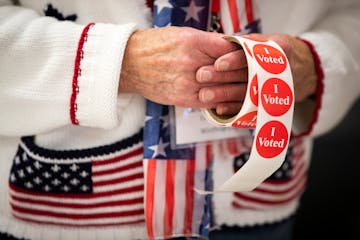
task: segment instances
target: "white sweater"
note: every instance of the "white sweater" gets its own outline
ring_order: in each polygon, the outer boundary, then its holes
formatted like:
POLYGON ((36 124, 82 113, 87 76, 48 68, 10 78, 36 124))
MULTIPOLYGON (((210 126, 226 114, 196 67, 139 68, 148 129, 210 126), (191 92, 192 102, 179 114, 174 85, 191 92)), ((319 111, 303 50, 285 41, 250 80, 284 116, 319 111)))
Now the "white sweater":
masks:
MULTIPOLYGON (((107 0, 103 1, 37 0, 20 1, 20 6, 11 6, 11 1, 0 0, 0 155, 2 160, 0 170, 0 232, 6 232, 18 237, 49 240, 58 239, 116 239, 119 235, 122 239, 147 238, 144 223, 102 228, 67 228, 55 225, 40 225, 19 220, 12 215, 9 203, 9 173, 21 136, 36 135, 35 143, 41 147, 56 150, 82 149, 110 144, 130 137, 139 132, 144 124, 144 98, 136 95, 117 94, 122 58, 128 37, 135 29, 151 27, 151 13, 144 1, 107 0), (76 108, 71 111, 73 89, 74 66, 79 40, 85 27, 90 22, 96 22, 88 30, 83 48, 83 57, 81 61, 81 73, 77 79, 79 91, 76 95, 76 108), (50 4, 57 9, 64 17, 76 14, 76 22, 60 21, 44 16, 44 11, 50 4), (80 126, 74 126, 71 122, 71 115, 76 118, 80 126)), ((299 36, 311 42, 319 55, 325 76, 323 92, 320 97, 321 107, 316 110, 317 121, 311 126, 311 134, 301 138, 304 152, 303 157, 308 164, 311 154, 312 138, 330 130, 340 122, 360 93, 359 69, 360 55, 360 2, 356 0, 327 1, 297 0, 291 1, 277 0, 265 1, 259 0, 259 4, 263 33, 286 33, 299 36)), ((291 215, 296 209, 300 194, 289 203, 264 211, 255 211, 248 209, 235 209, 231 208, 232 194, 215 195, 215 212, 217 223, 242 226, 278 221, 291 215)), ((304 102, 295 106, 294 129, 299 132, 307 130, 313 111, 308 109, 313 104, 304 102)), ((214 171, 215 184, 222 183, 229 173, 224 174, 214 171)), ((220 164, 215 161, 214 170, 220 164)))

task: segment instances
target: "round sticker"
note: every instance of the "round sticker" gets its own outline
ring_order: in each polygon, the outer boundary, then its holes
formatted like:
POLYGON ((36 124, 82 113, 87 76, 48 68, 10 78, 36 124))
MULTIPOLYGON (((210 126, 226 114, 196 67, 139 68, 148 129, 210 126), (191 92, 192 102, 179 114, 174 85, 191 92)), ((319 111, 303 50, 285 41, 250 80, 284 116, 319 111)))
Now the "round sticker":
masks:
POLYGON ((287 146, 288 142, 288 133, 286 128, 282 122, 276 121, 271 121, 264 124, 259 131, 256 140, 256 148, 259 155, 265 158, 271 158, 275 157, 281 153, 287 146))
POLYGON ((243 35, 242 37, 253 41, 262 42, 267 42, 268 40, 267 39, 263 39, 257 38, 251 36, 243 35))
POLYGON ((250 50, 250 49, 246 43, 244 41, 244 46, 246 51, 249 55, 252 59, 253 57, 253 56, 250 50))
POLYGON ((258 84, 257 75, 255 74, 251 82, 249 87, 250 93, 250 98, 252 102, 255 106, 258 106, 258 84))
POLYGON ((257 111, 252 111, 240 117, 236 120, 234 121, 232 125, 233 127, 242 128, 255 128, 256 126, 257 115, 257 111))
POLYGON ((261 102, 265 111, 271 115, 276 116, 280 116, 284 114, 289 110, 292 105, 293 101, 293 96, 292 91, 289 86, 286 82, 278 78, 271 78, 266 80, 262 87, 261 92, 261 102))
POLYGON ((287 65, 287 61, 285 55, 279 50, 271 46, 263 44, 256 44, 253 48, 253 52, 257 61, 261 67, 267 71, 267 72, 275 74, 278 74, 284 71, 287 65))

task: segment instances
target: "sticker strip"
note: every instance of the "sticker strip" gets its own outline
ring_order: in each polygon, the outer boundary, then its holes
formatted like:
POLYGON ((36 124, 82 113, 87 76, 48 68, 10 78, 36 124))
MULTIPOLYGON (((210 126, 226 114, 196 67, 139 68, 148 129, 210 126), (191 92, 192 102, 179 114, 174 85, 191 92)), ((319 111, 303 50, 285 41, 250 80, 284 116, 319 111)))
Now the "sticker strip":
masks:
POLYGON ((259 185, 280 167, 285 158, 289 142, 293 116, 294 98, 293 80, 289 63, 284 51, 274 41, 258 39, 242 36, 229 36, 225 38, 240 45, 244 50, 247 59, 248 67, 248 85, 243 105, 239 113, 233 116, 223 116, 217 115, 215 111, 210 109, 202 109, 203 115, 209 122, 219 126, 242 128, 255 128, 255 136, 249 159, 236 173, 218 188, 211 192, 195 189, 199 193, 204 194, 218 192, 226 192, 251 191, 259 185))

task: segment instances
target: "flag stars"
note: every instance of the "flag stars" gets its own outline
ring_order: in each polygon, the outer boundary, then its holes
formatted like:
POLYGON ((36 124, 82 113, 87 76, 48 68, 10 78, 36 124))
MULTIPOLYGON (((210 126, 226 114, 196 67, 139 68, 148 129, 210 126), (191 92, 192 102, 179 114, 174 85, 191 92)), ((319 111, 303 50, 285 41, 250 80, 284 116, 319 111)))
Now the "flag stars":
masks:
POLYGON ((151 116, 146 116, 145 121, 146 122, 147 122, 153 119, 153 117, 151 116))
POLYGON ((153 156, 152 154, 152 158, 156 158, 154 157, 161 155, 165 157, 166 157, 166 153, 165 148, 170 144, 168 143, 164 143, 160 137, 160 139, 158 145, 154 145, 147 147, 151 150, 154 151, 153 156))
POLYGON ((47 179, 51 178, 53 176, 48 172, 47 171, 43 173, 43 176, 47 179))
POLYGON ((79 174, 79 175, 84 178, 86 178, 89 174, 84 170, 79 174))
POLYGON ((81 189, 84 193, 85 192, 90 189, 89 188, 87 185, 83 185, 82 187, 81 185, 81 189))
POLYGON ((78 167, 75 163, 71 165, 70 169, 74 172, 75 172, 79 169, 79 165, 78 167))
POLYGON ((35 168, 39 170, 42 166, 38 161, 35 161, 33 165, 34 165, 35 168))
POLYGON ((239 167, 243 166, 244 162, 243 160, 237 160, 236 163, 236 167, 241 168, 239 167))
POLYGON ((24 162, 28 160, 27 154, 25 152, 22 154, 22 158, 24 162))
POLYGON ((71 188, 69 186, 65 185, 62 187, 63 191, 67 192, 70 191, 71 188))
POLYGON ((21 163, 20 157, 18 156, 16 156, 15 159, 15 164, 18 165, 21 163))
POLYGON ((69 173, 65 172, 61 175, 64 179, 68 179, 71 175, 69 173))
POLYGON ((284 174, 280 171, 277 171, 275 174, 276 179, 277 178, 281 178, 283 175, 284 174))
POLYGON ((32 168, 30 167, 32 166, 28 166, 27 165, 26 170, 29 174, 32 174, 34 172, 32 168))
POLYGON ((285 170, 289 169, 289 164, 286 162, 285 161, 282 167, 283 170, 285 170))
POLYGON ((67 193, 65 194, 74 193, 74 194, 81 193, 87 193, 92 191, 91 168, 91 162, 71 162, 67 164, 66 162, 46 162, 32 157, 28 155, 28 159, 25 163, 23 160, 23 155, 24 151, 19 151, 13 159, 14 163, 8 178, 9 183, 23 189, 30 190, 39 193, 67 193), (16 159, 18 159, 19 165, 15 164, 16 159))
POLYGON ((186 17, 184 22, 186 22, 191 19, 193 19, 197 22, 201 22, 200 21, 198 14, 201 11, 206 7, 202 6, 197 6, 195 2, 195 0, 191 0, 190 3, 191 4, 187 7, 182 7, 180 8, 186 12, 186 17))
POLYGON ((11 182, 15 182, 16 181, 16 177, 14 173, 11 173, 10 178, 10 179, 11 182))
POLYGON ((51 167, 52 171, 56 173, 61 170, 61 166, 60 168, 56 163, 55 165, 51 167))
POLYGON ((32 183, 28 181, 29 182, 27 182, 24 184, 26 188, 30 189, 33 188, 33 184, 32 183))
POLYGON ((70 181, 71 184, 75 186, 79 184, 80 182, 78 179, 74 178, 70 181))
POLYGON ((173 8, 173 6, 168 0, 166 1, 162 1, 161 3, 157 4, 157 13, 159 14, 163 9, 164 8, 173 8))
POLYGON ((37 175, 37 177, 33 179, 33 182, 38 185, 42 183, 42 181, 37 175))
POLYGON ((17 171, 18 175, 18 177, 23 178, 25 177, 25 173, 23 169, 21 169, 17 171))
POLYGON ((51 182, 54 186, 57 186, 61 184, 61 181, 56 178, 51 182))
POLYGON ((162 125, 162 129, 166 128, 167 126, 168 128, 169 122, 169 116, 168 115, 160 117, 160 119, 161 119, 163 124, 162 125))
POLYGON ((51 187, 47 185, 46 185, 43 187, 44 191, 48 192, 51 191, 51 187))

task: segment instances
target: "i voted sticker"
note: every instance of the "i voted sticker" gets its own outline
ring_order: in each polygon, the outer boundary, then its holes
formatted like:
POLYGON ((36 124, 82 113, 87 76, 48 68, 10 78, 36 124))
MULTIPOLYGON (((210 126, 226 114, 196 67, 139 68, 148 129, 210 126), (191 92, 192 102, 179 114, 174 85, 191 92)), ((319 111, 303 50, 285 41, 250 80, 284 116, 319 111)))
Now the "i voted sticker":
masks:
POLYGON ((256 59, 259 65, 269 73, 278 74, 284 71, 287 65, 287 61, 285 55, 279 50, 278 49, 268 45, 262 44, 257 44, 253 47, 253 51, 256 59))
POLYGON ((293 92, 289 85, 281 79, 277 78, 269 78, 263 85, 261 91, 261 101, 265 111, 271 115, 276 116, 280 116, 288 112, 293 104, 293 92))
POLYGON ((259 155, 265 158, 272 158, 278 155, 283 152, 288 143, 289 134, 284 124, 278 121, 271 121, 264 124, 259 131, 256 140, 256 148, 259 155))
MULTIPOLYGON (((270 40, 258 39, 246 36, 230 36, 226 39, 238 44, 243 48, 248 64, 248 82, 246 95, 241 109, 239 113, 233 116, 219 116, 212 110, 203 108, 202 113, 209 122, 219 126, 242 128, 255 128, 255 135, 249 159, 235 174, 218 188, 214 192, 232 191, 251 191, 259 185, 279 168, 285 159, 286 153, 288 147, 292 124, 294 103, 294 93, 292 75, 288 60, 283 50, 274 42, 270 40)), ((199 189, 195 189, 200 193, 204 194, 213 192, 206 192, 199 189)))

